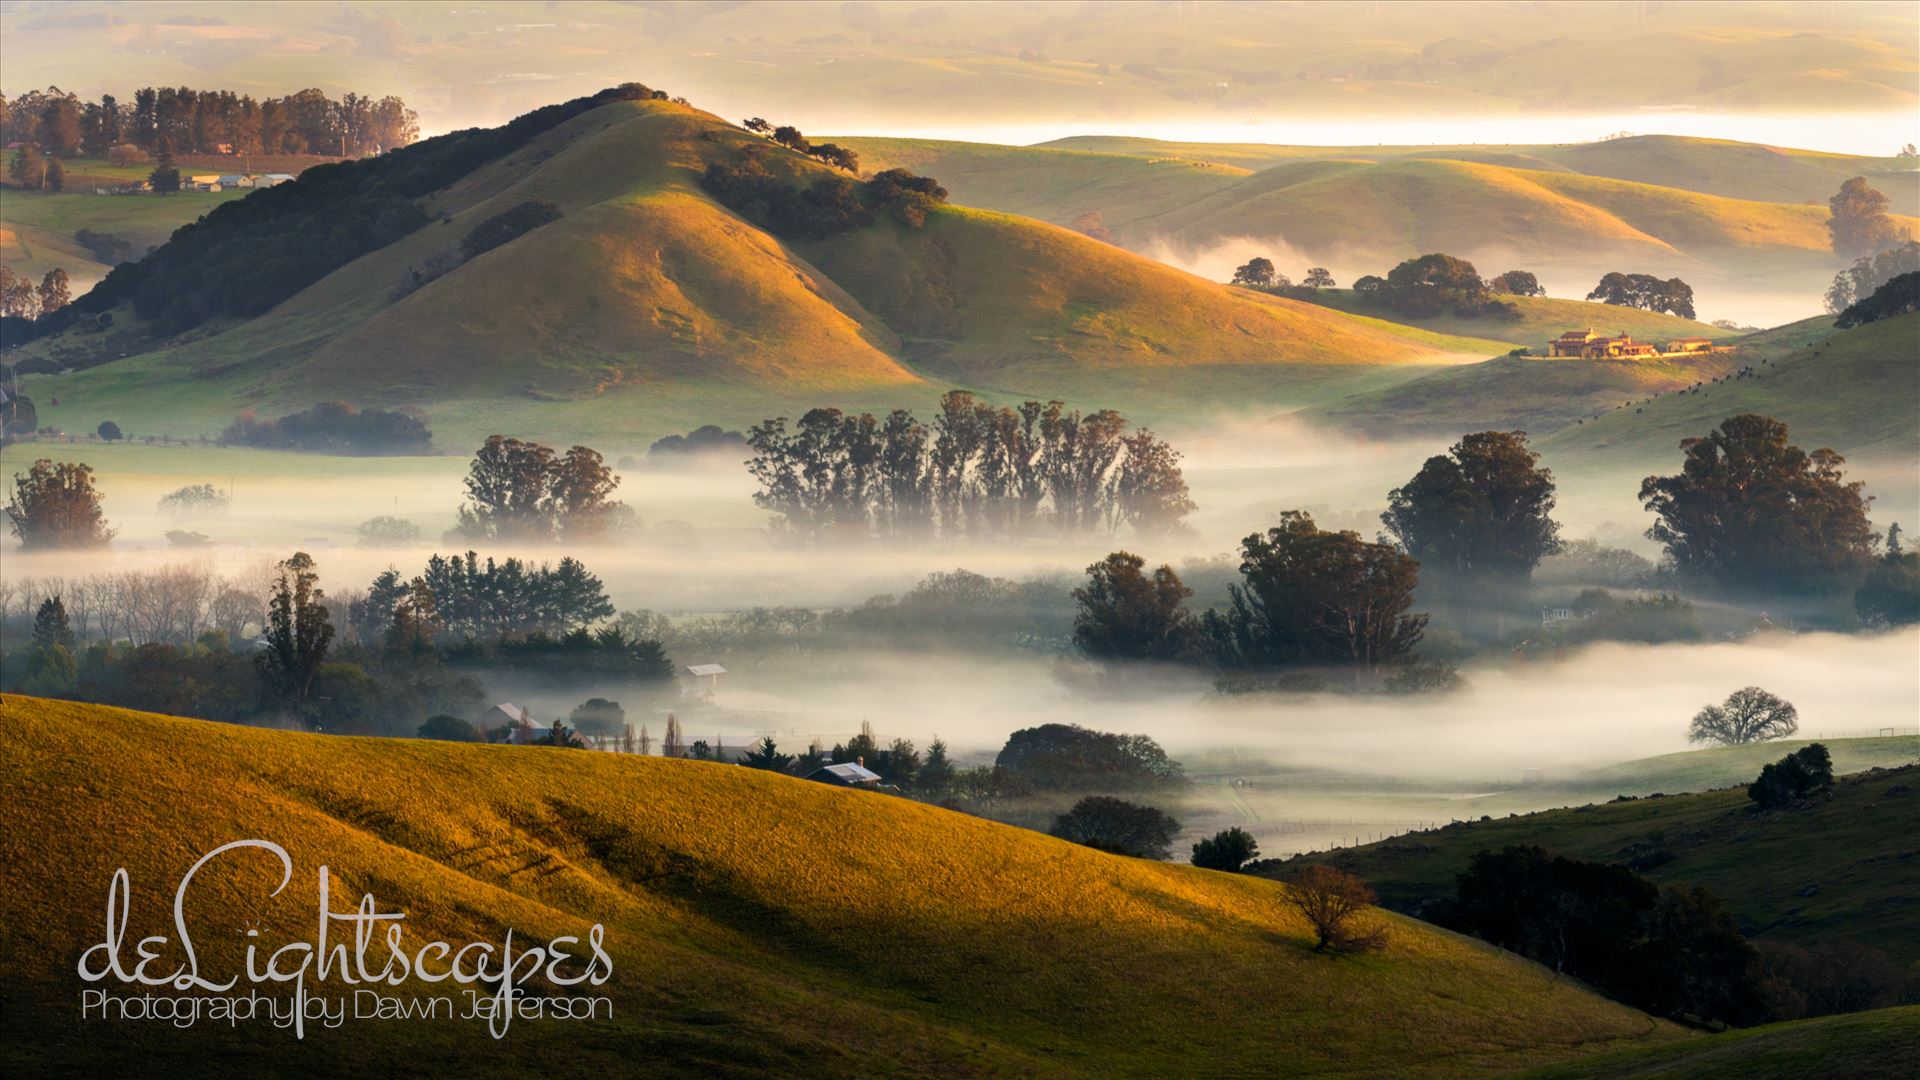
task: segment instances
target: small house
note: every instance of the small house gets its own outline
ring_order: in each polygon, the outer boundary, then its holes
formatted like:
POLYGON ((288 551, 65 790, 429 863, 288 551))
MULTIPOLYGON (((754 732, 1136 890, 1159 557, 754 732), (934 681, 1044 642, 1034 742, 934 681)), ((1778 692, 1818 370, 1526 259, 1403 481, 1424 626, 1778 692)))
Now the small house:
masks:
POLYGON ((688 665, 686 671, 698 681, 697 697, 705 701, 711 701, 717 688, 717 678, 727 673, 727 669, 716 663, 688 665))
POLYGON ((1711 339, 1699 337, 1688 337, 1668 341, 1663 348, 1663 353, 1670 355, 1678 355, 1712 353, 1714 349, 1714 345, 1711 339))
POLYGON ((805 779, 842 787, 869 788, 879 785, 882 779, 879 775, 864 767, 862 762, 849 762, 824 766, 808 774, 805 779))
POLYGON ((250 176, 241 174, 229 174, 220 176, 217 181, 222 190, 237 188, 250 188, 254 186, 254 178, 250 176))
POLYGON ((296 178, 292 174, 274 173, 254 177, 254 186, 258 188, 271 187, 291 181, 296 178))
POLYGON ((488 734, 504 726, 509 729, 506 742, 515 745, 530 745, 538 734, 535 729, 528 711, 510 702, 498 703, 481 717, 478 725, 482 731, 488 734))

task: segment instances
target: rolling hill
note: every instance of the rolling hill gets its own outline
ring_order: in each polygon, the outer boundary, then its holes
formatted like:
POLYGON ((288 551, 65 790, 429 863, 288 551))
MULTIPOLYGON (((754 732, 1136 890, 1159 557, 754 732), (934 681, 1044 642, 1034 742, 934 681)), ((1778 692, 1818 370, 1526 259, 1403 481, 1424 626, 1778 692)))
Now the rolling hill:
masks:
POLYGON ((1906 1006, 1790 1022, 1727 1032, 1704 1039, 1544 1068, 1523 1074, 1527 1080, 1753 1080, 1758 1077, 1791 1077, 1825 1075, 1856 1077, 1903 1077, 1920 1072, 1920 1006, 1906 1006))
POLYGON ((1920 316, 1907 315, 1847 331, 1834 330, 1831 315, 1731 339, 1732 351, 1701 358, 1648 361, 1572 361, 1504 356, 1478 364, 1452 367, 1313 407, 1301 414, 1317 422, 1377 434, 1407 432, 1452 433, 1493 427, 1529 430, 1538 450, 1558 467, 1575 466, 1582 470, 1644 470, 1672 466, 1681 439, 1706 433, 1728 416, 1754 411, 1786 420, 1797 445, 1833 447, 1860 464, 1906 465, 1920 455, 1920 428, 1913 423, 1911 407, 1920 316))
POLYGON ((366 1075, 429 1060, 438 1071, 551 1076, 558 1070, 629 1070, 642 1060, 649 1075, 1215 1075, 1282 1068, 1291 1075, 1481 1075, 1684 1038, 1682 1033, 1494 949, 1394 916, 1384 952, 1345 961, 1312 953, 1307 929, 1272 882, 1106 855, 1022 830, 877 793, 853 792, 732 766, 610 754, 272 732, 10 695, 2 706, 9 828, 0 842, 0 913, 7 921, 0 1060, 11 1073, 77 1072, 188 1075, 242 1055, 252 1076, 366 1075), (374 892, 382 910, 405 912, 407 940, 498 941, 508 928, 540 941, 603 923, 614 976, 591 993, 611 999, 614 1019, 585 1025, 523 1019, 498 1043, 469 1021, 308 1028, 304 1041, 221 1025, 179 1032, 164 1024, 118 1025, 111 1041, 72 1021, 75 956, 98 938, 106 884, 118 866, 131 875, 130 935, 171 931, 164 900, 188 865, 215 846, 250 836, 276 841, 295 859, 295 885, 277 894, 274 860, 234 854, 200 872, 184 906, 205 972, 232 969, 251 929, 266 943, 311 940, 314 866, 330 866, 336 895, 374 892))
POLYGON ((1920 314, 1910 314, 1844 331, 1833 329, 1828 316, 1738 340, 1740 363, 1751 373, 1714 384, 1663 392, 1652 400, 1610 412, 1572 428, 1564 428, 1541 444, 1541 452, 1597 466, 1671 466, 1681 439, 1704 434, 1728 416, 1754 411, 1787 421, 1794 443, 1807 448, 1832 447, 1852 459, 1910 465, 1920 454, 1920 427, 1913 418, 1913 392, 1919 375, 1916 342, 1920 342, 1920 314))
POLYGON ((1741 366, 1731 353, 1653 360, 1576 360, 1502 356, 1475 364, 1444 369, 1381 388, 1365 390, 1300 413, 1311 422, 1384 438, 1423 435, 1446 436, 1481 430, 1525 430, 1542 443, 1541 436, 1591 422, 1594 415, 1633 408, 1656 395, 1681 391, 1702 381, 1721 378, 1741 366))
POLYGON ((900 164, 942 176, 960 201, 1091 230, 1090 214, 1113 241, 1223 280, 1238 262, 1258 253, 1271 256, 1296 279, 1309 264, 1329 266, 1343 279, 1384 271, 1404 258, 1437 250, 1475 260, 1488 275, 1515 267, 1535 271, 1554 293, 1580 295, 1609 269, 1682 276, 1694 284, 1708 316, 1755 308, 1759 296, 1777 310, 1809 309, 1842 263, 1828 248, 1826 199, 1850 176, 1864 175, 1886 193, 1908 231, 1920 230, 1920 175, 1894 159, 1854 157, 1713 140, 1651 136, 1556 146, 1317 147, 1163 142, 1139 138, 1079 137, 1026 148, 898 139, 847 139, 872 166, 900 164))
POLYGON ((1920 961, 1920 909, 1910 901, 1920 883, 1913 838, 1920 833, 1920 764, 1841 777, 1831 798, 1789 810, 1755 813, 1743 787, 1698 793, 1649 797, 1456 824, 1308 858, 1332 863, 1368 879, 1388 907, 1413 911, 1429 900, 1453 896, 1455 879, 1476 852, 1512 845, 1536 845, 1570 857, 1609 863, 1644 855, 1642 874, 1662 884, 1685 883, 1706 887, 1724 901, 1750 938, 1807 945, 1846 940, 1881 950, 1902 966, 1920 961))
MULTIPOLYGON (((88 368, 56 379, 42 420, 81 430, 116 415, 165 432, 151 410, 164 401, 174 432, 214 431, 240 407, 299 407, 324 398, 423 405, 462 436, 496 430, 504 410, 542 431, 661 433, 690 414, 734 424, 817 403, 917 405, 953 385, 1091 400, 1109 374, 1142 376, 1142 397, 1175 385, 1204 401, 1287 400, 1303 377, 1363 381, 1381 367, 1475 359, 1499 350, 1497 342, 1453 337, 1226 288, 1063 229, 1008 215, 937 206, 921 229, 883 220, 827 239, 783 241, 716 202, 698 182, 706 165, 763 142, 687 105, 649 100, 613 102, 584 110, 412 201, 434 221, 357 257, 257 316, 217 318, 183 334, 159 334, 120 305, 111 332, 71 333, 22 348, 28 370, 88 368), (410 290, 399 285, 412 269, 445 259, 477 225, 529 201, 553 205, 561 216, 410 290), (1229 396, 1207 389, 1221 378, 1233 385, 1229 396), (1257 374, 1274 373, 1262 394, 1257 374)), ((778 171, 802 187, 832 171, 795 153, 769 148, 778 171)), ((411 162, 464 144, 427 142, 403 152, 411 162)), ((299 199, 307 179, 252 198, 299 199)))
POLYGON ((1533 297, 1505 296, 1521 313, 1517 320, 1481 316, 1463 318, 1449 310, 1433 317, 1411 318, 1384 306, 1364 303, 1351 289, 1321 289, 1309 295, 1310 302, 1355 314, 1397 321, 1432 332, 1495 339, 1543 353, 1548 342, 1570 328, 1589 327, 1609 333, 1628 333, 1640 341, 1661 342, 1680 337, 1698 336, 1722 341, 1739 335, 1738 331, 1675 316, 1626 307, 1579 300, 1533 297))

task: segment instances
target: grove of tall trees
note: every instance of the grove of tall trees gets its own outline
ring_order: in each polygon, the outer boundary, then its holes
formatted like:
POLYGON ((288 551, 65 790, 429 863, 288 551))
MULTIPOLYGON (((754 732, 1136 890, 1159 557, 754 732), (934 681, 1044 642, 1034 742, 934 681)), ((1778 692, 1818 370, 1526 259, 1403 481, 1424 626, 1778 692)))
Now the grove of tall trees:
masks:
POLYGON ((305 154, 359 157, 405 147, 419 138, 417 115, 396 95, 377 99, 349 92, 336 100, 312 87, 284 97, 258 99, 228 91, 176 87, 141 87, 127 103, 110 94, 89 102, 55 86, 10 97, 0 95, 0 143, 22 142, 56 157, 109 157, 115 147, 131 146, 152 155, 164 147, 176 154, 305 154))
POLYGON ((785 417, 766 421, 749 431, 749 471, 760 484, 755 503, 775 514, 775 530, 800 542, 883 540, 904 545, 939 539, 1015 537, 1045 531, 1074 535, 1129 526, 1146 534, 1174 530, 1195 507, 1179 467, 1180 454, 1147 429, 1129 430, 1129 421, 1111 409, 1084 415, 1057 401, 996 408, 961 390, 944 395, 939 414, 929 426, 902 409, 881 418, 826 408, 809 410, 789 431, 785 417))

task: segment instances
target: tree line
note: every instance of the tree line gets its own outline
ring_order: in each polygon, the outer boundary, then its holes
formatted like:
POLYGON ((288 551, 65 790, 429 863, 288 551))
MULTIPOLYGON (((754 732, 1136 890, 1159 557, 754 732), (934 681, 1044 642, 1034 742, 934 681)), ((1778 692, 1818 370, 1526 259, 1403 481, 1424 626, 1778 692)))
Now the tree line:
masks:
MULTIPOLYGON (((1548 295, 1532 271, 1512 270, 1484 279, 1471 262, 1441 253, 1432 253, 1400 262, 1383 277, 1369 274, 1356 279, 1350 288, 1363 303, 1381 306, 1420 319, 1450 311, 1460 318, 1492 317, 1512 322, 1521 318, 1520 308, 1504 296, 1541 297, 1548 295)), ((1610 272, 1586 295, 1587 300, 1695 318, 1691 286, 1677 278, 1663 280, 1651 275, 1610 272)), ((1300 286, 1276 271, 1270 259, 1258 257, 1235 269, 1230 283, 1301 299, 1313 300, 1321 288, 1333 288, 1336 282, 1324 268, 1311 268, 1300 286)))
MULTIPOLYGON (((1372 543, 1353 532, 1323 530, 1303 511, 1284 512, 1277 526, 1245 538, 1227 606, 1196 616, 1187 605, 1192 593, 1170 565, 1148 571, 1145 558, 1122 550, 1087 568, 1087 583, 1076 590, 1075 645, 1088 656, 1113 660, 1210 663, 1228 675, 1327 665, 1369 672, 1385 665, 1407 665, 1424 635, 1428 616, 1412 611, 1422 572, 1458 581, 1525 580, 1542 559, 1561 550, 1552 476, 1518 432, 1484 432, 1464 437, 1449 453, 1430 458, 1408 483, 1389 492, 1384 536, 1372 543)), ((1787 425, 1769 417, 1747 414, 1729 418, 1708 435, 1682 442, 1685 465, 1678 474, 1645 478, 1640 501, 1657 518, 1646 534, 1661 545, 1673 576, 1732 594, 1804 593, 1833 588, 1850 590, 1863 621, 1920 622, 1920 557, 1901 551, 1894 526, 1881 554, 1861 483, 1844 478, 1844 459, 1829 448, 1807 452, 1789 443, 1787 425)))
POLYGON ((221 444, 348 454, 430 454, 432 434, 423 415, 408 406, 392 411, 374 407, 360 409, 342 400, 322 403, 275 419, 260 419, 247 412, 233 421, 221 432, 221 444))
POLYGON ((175 154, 306 154, 360 157, 410 146, 420 136, 417 114, 398 96, 373 97, 349 92, 334 100, 313 87, 286 96, 261 99, 224 90, 201 90, 183 87, 138 88, 127 103, 108 93, 92 101, 54 87, 0 99, 0 143, 25 143, 59 159, 80 156, 107 158, 116 147, 131 147, 152 155, 166 149, 175 154))
POLYGON ((877 540, 905 544, 942 540, 1019 537, 1046 530, 1069 536, 1129 526, 1146 535, 1174 531, 1195 507, 1179 467, 1180 454, 1146 428, 1131 430, 1126 418, 1111 409, 1084 415, 1057 401, 996 408, 962 390, 943 395, 939 414, 927 425, 902 408, 881 418, 823 407, 806 412, 789 431, 785 417, 769 419, 748 431, 749 471, 760 484, 754 502, 775 514, 774 527, 784 537, 806 543, 877 540))

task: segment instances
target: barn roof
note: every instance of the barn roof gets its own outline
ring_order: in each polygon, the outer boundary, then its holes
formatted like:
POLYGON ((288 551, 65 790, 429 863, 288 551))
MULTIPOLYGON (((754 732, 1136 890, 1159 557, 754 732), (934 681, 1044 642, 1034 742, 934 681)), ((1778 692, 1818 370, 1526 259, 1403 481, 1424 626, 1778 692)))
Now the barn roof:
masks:
POLYGON ((808 779, 815 779, 825 774, 850 784, 879 782, 883 777, 859 764, 850 762, 825 766, 808 775, 808 779))

